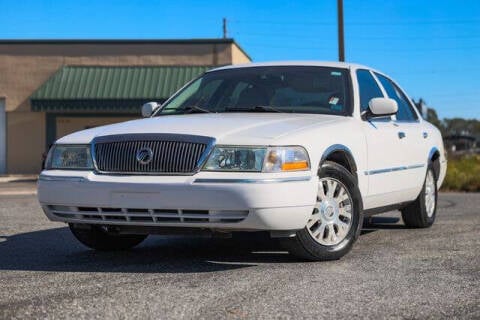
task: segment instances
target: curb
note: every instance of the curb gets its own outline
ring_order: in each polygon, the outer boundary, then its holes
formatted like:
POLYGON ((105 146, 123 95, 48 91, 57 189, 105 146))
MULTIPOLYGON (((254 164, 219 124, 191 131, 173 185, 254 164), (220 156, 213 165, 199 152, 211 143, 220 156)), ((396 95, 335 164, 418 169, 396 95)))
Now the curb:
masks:
POLYGON ((0 183, 5 183, 24 182, 36 182, 38 179, 38 175, 3 175, 5 176, 0 176, 0 183))
POLYGON ((14 191, 16 190, 8 191, 1 191, 0 189, 0 196, 11 196, 28 195, 37 195, 37 191, 35 190, 22 190, 14 191))

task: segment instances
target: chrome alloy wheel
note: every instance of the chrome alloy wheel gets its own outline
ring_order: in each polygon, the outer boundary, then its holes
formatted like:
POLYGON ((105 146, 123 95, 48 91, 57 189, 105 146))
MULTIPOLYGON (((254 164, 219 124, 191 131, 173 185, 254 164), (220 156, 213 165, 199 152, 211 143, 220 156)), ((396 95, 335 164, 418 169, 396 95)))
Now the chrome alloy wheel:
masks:
POLYGON ((350 193, 342 182, 333 178, 328 177, 319 179, 318 188, 317 201, 312 214, 307 223, 307 229, 314 240, 323 245, 328 246, 332 246, 337 244, 344 240, 352 226, 352 199, 350 193))
POLYGON ((427 215, 430 219, 432 217, 435 210, 436 200, 436 186, 435 179, 431 170, 428 170, 425 183, 425 207, 427 215))

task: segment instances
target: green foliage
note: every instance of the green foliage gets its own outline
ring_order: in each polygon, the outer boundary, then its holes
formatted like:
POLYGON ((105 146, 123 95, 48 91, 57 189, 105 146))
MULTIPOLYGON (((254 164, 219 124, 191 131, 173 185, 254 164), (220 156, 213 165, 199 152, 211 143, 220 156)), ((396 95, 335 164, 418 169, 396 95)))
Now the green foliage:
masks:
MULTIPOLYGON (((480 121, 477 119, 451 118, 440 119, 435 109, 433 108, 427 108, 424 116, 426 120, 437 127, 441 132, 444 137, 450 135, 470 135, 475 137, 480 141, 480 121)), ((425 107, 426 103, 424 99, 420 98, 418 101, 414 101, 416 108, 421 112, 423 107, 425 107)))
POLYGON ((426 120, 437 127, 442 133, 443 134, 445 133, 445 129, 443 124, 441 120, 439 119, 435 109, 431 108, 428 108, 427 111, 426 120))
MULTIPOLYGON (((480 155, 468 155, 455 157, 449 159, 447 173, 444 182, 442 186, 442 190, 455 191, 480 192, 480 155)), ((464 135, 476 137, 478 147, 480 140, 480 120, 476 119, 450 118, 440 119, 434 108, 427 108, 425 116, 426 120, 437 127, 441 132, 443 137, 451 135, 464 135)), ((425 108, 426 102, 421 98, 414 103, 419 111, 425 108)))
POLYGON ((446 134, 463 134, 476 136, 480 136, 480 121, 475 119, 451 118, 447 118, 443 120, 446 134))
POLYGON ((442 186, 442 190, 455 191, 480 192, 480 155, 470 155, 455 159, 449 159, 447 173, 444 182, 442 186))

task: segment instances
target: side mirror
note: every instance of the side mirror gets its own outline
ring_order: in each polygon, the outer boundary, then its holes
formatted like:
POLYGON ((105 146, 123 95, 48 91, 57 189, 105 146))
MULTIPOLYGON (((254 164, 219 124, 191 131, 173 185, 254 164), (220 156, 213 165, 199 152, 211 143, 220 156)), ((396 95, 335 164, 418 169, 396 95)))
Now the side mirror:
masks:
POLYGON ((147 102, 149 103, 145 103, 142 107, 142 111, 141 109, 142 115, 145 119, 146 118, 150 117, 160 106, 161 105, 156 102, 147 102))
POLYGON ((398 110, 398 105, 396 101, 392 99, 388 98, 374 98, 369 101, 369 106, 367 111, 365 115, 367 117, 381 117, 390 116, 396 114, 398 110))

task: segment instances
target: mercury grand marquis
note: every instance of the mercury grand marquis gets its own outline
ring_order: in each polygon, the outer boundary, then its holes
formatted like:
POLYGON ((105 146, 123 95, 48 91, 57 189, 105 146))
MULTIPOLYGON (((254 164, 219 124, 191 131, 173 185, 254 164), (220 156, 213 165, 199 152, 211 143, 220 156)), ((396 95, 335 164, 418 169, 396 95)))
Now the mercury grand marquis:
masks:
POLYGON ((99 250, 127 249, 139 244, 150 234, 193 231, 227 235, 237 231, 268 231, 272 237, 277 237, 291 254, 306 260, 336 260, 348 252, 358 237, 364 216, 399 209, 407 227, 426 228, 434 223, 437 204, 437 192, 446 174, 446 159, 441 136, 437 129, 422 118, 406 94, 397 83, 383 73, 361 65, 324 62, 280 62, 220 67, 209 71, 187 84, 163 104, 147 103, 142 108, 143 119, 83 130, 58 139, 50 150, 38 184, 38 198, 49 220, 67 222, 73 234, 85 246, 99 250))

